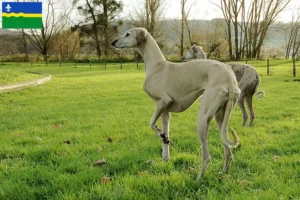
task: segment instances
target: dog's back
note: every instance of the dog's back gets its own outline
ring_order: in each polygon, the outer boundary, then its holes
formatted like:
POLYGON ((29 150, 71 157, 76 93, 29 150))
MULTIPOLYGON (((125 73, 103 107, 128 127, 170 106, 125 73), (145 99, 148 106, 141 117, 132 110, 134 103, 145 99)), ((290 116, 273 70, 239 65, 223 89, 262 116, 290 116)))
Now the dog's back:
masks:
POLYGON ((258 73, 254 67, 252 65, 239 63, 227 63, 232 69, 236 77, 237 81, 239 81, 245 76, 250 76, 256 79, 259 78, 258 73))
POLYGON ((231 79, 236 80, 235 76, 232 72, 231 68, 227 65, 221 62, 214 60, 200 59, 182 63, 170 63, 169 66, 170 70, 167 74, 171 74, 173 70, 174 71, 179 71, 175 73, 181 77, 176 77, 180 79, 182 78, 190 82, 194 79, 196 79, 193 81, 206 81, 204 82, 216 81, 216 79, 221 79, 230 77, 231 79), (225 74, 229 74, 226 77, 225 74), (197 74, 197 76, 194 75, 197 74))
MULTIPOLYGON (((178 82, 190 88, 189 90, 193 89, 198 90, 205 90, 206 86, 212 85, 216 83, 224 82, 225 85, 228 81, 236 83, 236 79, 234 74, 229 66, 221 62, 213 60, 193 60, 188 62, 182 63, 176 63, 168 62, 167 64, 163 64, 159 67, 161 71, 162 77, 166 82, 166 84, 171 83, 175 86, 178 82)), ((218 84, 221 85, 223 84, 218 84)))
POLYGON ((235 75, 237 80, 239 83, 239 87, 240 87, 242 92, 247 94, 252 95, 256 92, 257 92, 257 89, 260 83, 260 77, 258 73, 254 67, 248 64, 236 63, 228 63, 228 65, 230 65, 235 75))

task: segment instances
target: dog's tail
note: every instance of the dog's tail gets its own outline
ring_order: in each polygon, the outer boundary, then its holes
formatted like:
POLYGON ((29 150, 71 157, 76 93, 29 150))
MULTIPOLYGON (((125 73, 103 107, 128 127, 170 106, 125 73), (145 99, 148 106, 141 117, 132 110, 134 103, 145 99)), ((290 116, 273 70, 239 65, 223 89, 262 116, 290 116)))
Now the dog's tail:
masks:
POLYGON ((260 77, 257 72, 256 76, 257 82, 255 89, 255 92, 258 99, 260 99, 264 98, 265 94, 265 91, 259 91, 258 93, 258 88, 260 84, 260 80, 261 82, 260 77))
POLYGON ((264 98, 265 95, 265 91, 260 91, 256 93, 257 98, 260 99, 264 98))
POLYGON ((239 142, 239 139, 234 129, 230 129, 232 130, 232 134, 234 138, 234 141, 231 141, 227 136, 228 129, 228 125, 230 117, 231 112, 234 107, 235 104, 234 99, 234 84, 232 83, 229 87, 229 94, 228 101, 226 105, 224 116, 221 129, 221 136, 224 144, 230 147, 234 147, 238 146, 239 142))

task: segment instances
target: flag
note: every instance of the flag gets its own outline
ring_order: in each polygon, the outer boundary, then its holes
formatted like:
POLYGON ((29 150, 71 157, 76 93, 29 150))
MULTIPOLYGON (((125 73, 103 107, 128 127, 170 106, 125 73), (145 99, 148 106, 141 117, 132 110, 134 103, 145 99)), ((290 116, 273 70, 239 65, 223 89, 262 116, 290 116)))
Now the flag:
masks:
POLYGON ((19 29, 23 28, 26 29, 26 28, 31 29, 37 29, 42 28, 42 2, 2 2, 2 28, 6 28, 19 29))

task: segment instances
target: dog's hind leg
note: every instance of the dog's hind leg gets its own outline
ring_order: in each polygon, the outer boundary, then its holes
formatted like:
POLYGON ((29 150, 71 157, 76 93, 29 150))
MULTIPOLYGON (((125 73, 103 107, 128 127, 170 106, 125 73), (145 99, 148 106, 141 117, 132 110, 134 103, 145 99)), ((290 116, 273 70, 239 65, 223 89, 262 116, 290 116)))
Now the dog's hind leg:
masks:
POLYGON ((226 100, 226 93, 221 91, 219 88, 215 87, 216 88, 211 88, 206 90, 203 95, 201 99, 200 114, 199 112, 198 123, 198 127, 197 129, 202 149, 202 164, 201 169, 199 175, 197 179, 201 179, 207 169, 209 163, 211 159, 208 148, 208 143, 207 139, 208 131, 208 127, 211 120, 218 110, 219 110, 220 106, 225 104, 226 100))
POLYGON ((252 126, 253 124, 253 120, 254 122, 255 116, 253 107, 252 98, 254 96, 250 95, 249 95, 245 97, 246 101, 246 102, 250 111, 250 122, 249 126, 252 126))
POLYGON ((238 100, 238 105, 240 108, 242 112, 243 116, 243 125, 244 127, 247 121, 248 117, 248 116, 247 112, 245 108, 244 101, 244 94, 241 94, 238 100))
MULTIPOLYGON (((225 157, 224 166, 222 172, 225 173, 226 173, 228 169, 230 166, 231 161, 233 157, 233 155, 230 148, 227 145, 223 144, 224 145, 224 149, 225 157)), ((217 113, 216 112, 215 119, 219 132, 221 133, 222 122, 223 122, 225 110, 226 108, 226 106, 222 107, 217 113)))
POLYGON ((163 161, 168 161, 170 159, 169 148, 169 142, 170 144, 169 135, 169 126, 170 118, 171 116, 169 112, 164 112, 161 116, 162 122, 162 126, 163 132, 165 137, 163 138, 162 149, 162 153, 163 161))

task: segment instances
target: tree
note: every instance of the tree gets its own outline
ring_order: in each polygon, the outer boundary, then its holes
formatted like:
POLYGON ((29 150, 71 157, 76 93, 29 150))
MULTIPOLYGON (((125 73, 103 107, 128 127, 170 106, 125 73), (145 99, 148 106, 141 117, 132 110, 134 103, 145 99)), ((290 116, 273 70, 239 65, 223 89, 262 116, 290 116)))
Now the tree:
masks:
POLYGON ((214 19, 205 23, 207 24, 204 26, 205 30, 203 32, 203 38, 202 45, 205 52, 206 52, 207 58, 216 59, 220 60, 218 59, 224 58, 228 56, 226 49, 227 47, 228 49, 228 42, 226 39, 226 31, 225 33, 226 28, 226 24, 223 19, 214 19))
MULTIPOLYGON (((174 22, 174 29, 173 29, 176 34, 179 41, 179 43, 177 42, 176 41, 174 46, 179 48, 179 53, 180 57, 183 57, 183 55, 185 47, 185 42, 184 44, 185 36, 185 32, 186 24, 188 27, 187 18, 188 16, 185 10, 186 8, 186 4, 188 0, 181 0, 181 17, 180 21, 175 19, 174 22), (180 25, 178 23, 179 21, 180 25)), ((188 35, 191 36, 191 35, 192 34, 188 35)))
POLYGON ((239 46, 239 23, 238 19, 242 10, 242 7, 243 9, 245 4, 244 0, 221 0, 221 7, 224 17, 226 20, 228 28, 228 38, 230 38, 230 42, 229 40, 231 51, 230 49, 231 54, 230 57, 233 58, 232 51, 233 53, 233 48, 231 38, 231 24, 233 25, 234 31, 234 45, 235 55, 235 59, 239 60, 241 54, 239 46))
POLYGON ((180 56, 183 57, 184 47, 184 39, 185 25, 187 16, 185 10, 185 8, 187 0, 181 0, 181 29, 179 38, 180 40, 180 56))
POLYGON ((153 34, 156 27, 157 20, 157 16, 155 16, 159 13, 157 12, 161 2, 160 0, 146 0, 146 11, 147 15, 146 16, 147 28, 149 32, 151 35, 153 34))
POLYGON ((47 0, 47 10, 46 14, 44 11, 43 15, 44 21, 43 19, 42 29, 29 29, 31 30, 25 32, 27 37, 32 45, 36 48, 35 49, 43 55, 44 61, 46 61, 46 65, 47 65, 49 53, 54 44, 54 40, 58 33, 64 28, 67 21, 72 8, 68 10, 66 8, 64 12, 65 13, 58 14, 55 5, 57 4, 52 0, 47 0))
POLYGON ((257 0, 252 3, 249 13, 248 18, 248 25, 246 26, 244 31, 246 32, 248 37, 245 37, 245 45, 247 50, 246 55, 251 58, 255 58, 260 59, 260 52, 264 41, 268 32, 269 28, 274 22, 279 13, 289 4, 291 0, 273 0, 267 1, 261 0, 257 0))
POLYGON ((261 49, 269 28, 272 23, 273 23, 280 12, 288 5, 291 0, 251 0, 248 6, 246 11, 246 0, 220 0, 221 5, 220 7, 226 20, 227 26, 229 49, 230 57, 233 58, 233 50, 235 50, 235 58, 239 59, 245 56, 249 58, 259 58, 261 49), (233 24, 234 34, 234 47, 232 44, 232 33, 231 35, 232 28, 233 24), (239 23, 238 18, 241 18, 239 23))
MULTIPOLYGON (((23 46, 25 54, 25 61, 29 61, 29 57, 27 45, 26 34, 24 30, 25 29, 21 29, 22 38, 21 42, 23 46)), ((19 0, 16 1, 19 2, 19 0)))
MULTIPOLYGON (((147 29, 148 31, 153 37, 161 48, 163 46, 161 42, 162 40, 162 34, 161 29, 163 21, 162 19, 164 13, 163 13, 165 5, 165 0, 144 0, 142 5, 137 7, 134 7, 134 11, 133 14, 130 14, 130 21, 129 23, 137 27, 143 27, 147 29)), ((142 56, 137 52, 135 52, 135 57, 136 57, 138 61, 142 59, 142 56)), ((137 1, 140 3, 140 0, 137 1)))
POLYGON ((230 60, 233 60, 233 54, 232 41, 231 24, 232 23, 231 4, 230 6, 231 1, 229 0, 228 3, 224 0, 221 0, 221 7, 220 7, 223 13, 227 27, 227 35, 229 52, 229 56, 230 60))
POLYGON ((297 12, 292 14, 292 21, 288 23, 288 24, 284 26, 284 32, 286 39, 286 51, 285 56, 288 60, 291 54, 292 58, 295 58, 297 56, 300 45, 300 19, 299 10, 297 10, 297 12))
POLYGON ((160 38, 162 35, 161 30, 163 14, 164 14, 165 0, 144 0, 143 3, 142 8, 140 7, 135 7, 134 10, 134 14, 130 15, 131 20, 130 21, 134 26, 146 28, 151 35, 156 39, 160 38))
POLYGON ((23 49, 25 53, 25 61, 29 61, 29 56, 28 49, 26 33, 25 33, 24 29, 21 30, 22 38, 21 42, 22 44, 24 49, 23 49))
POLYGON ((60 61, 70 60, 68 61, 70 61, 74 59, 75 53, 79 52, 80 48, 80 39, 79 34, 77 31, 73 32, 70 30, 63 30, 65 31, 61 31, 55 38, 53 48, 53 52, 60 57, 60 61))
POLYGON ((190 45, 192 46, 192 45, 197 43, 194 37, 193 37, 194 35, 192 29, 188 20, 188 17, 190 13, 192 6, 188 9, 188 11, 183 14, 185 14, 184 21, 186 27, 189 40, 190 45))
POLYGON ((122 5, 120 1, 114 0, 85 0, 84 5, 78 5, 82 2, 78 0, 73 0, 73 4, 78 6, 77 8, 84 18, 84 22, 91 24, 81 29, 84 32, 89 36, 92 37, 95 42, 95 46, 97 53, 99 61, 102 54, 101 47, 101 43, 104 50, 104 54, 108 56, 108 51, 110 48, 110 42, 111 38, 115 35, 114 29, 110 29, 111 22, 116 19, 118 13, 122 10, 122 5))

